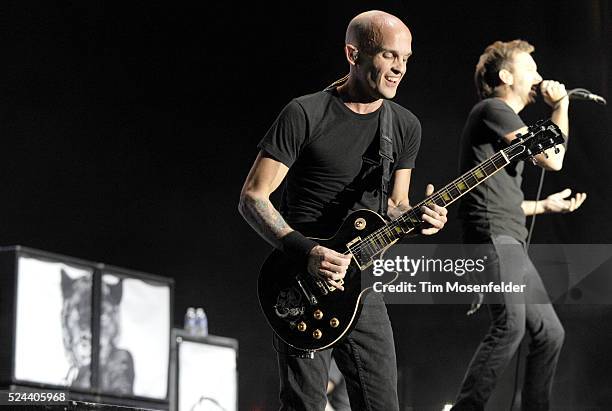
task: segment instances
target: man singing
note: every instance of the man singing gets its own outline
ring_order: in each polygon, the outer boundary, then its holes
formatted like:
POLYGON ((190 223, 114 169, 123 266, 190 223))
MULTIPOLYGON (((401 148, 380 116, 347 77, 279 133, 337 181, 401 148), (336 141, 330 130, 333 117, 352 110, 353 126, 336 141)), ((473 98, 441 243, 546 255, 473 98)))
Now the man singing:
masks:
MULTIPOLYGON (((527 329, 531 338, 522 394, 522 406, 524 410, 549 410, 553 377, 564 337, 564 330, 548 298, 540 277, 529 258, 525 248, 528 231, 525 226, 526 216, 545 213, 566 213, 576 210, 586 198, 586 194, 580 193, 569 199, 571 192, 568 188, 541 201, 525 201, 521 186, 524 162, 511 163, 462 198, 458 213, 463 222, 464 242, 469 243, 488 244, 488 275, 496 280, 527 285, 525 294, 513 295, 506 293, 494 296, 494 304, 487 304, 492 324, 473 357, 465 376, 453 410, 483 410, 498 380, 519 346, 527 329)), ((531 55, 535 48, 521 39, 507 42, 498 41, 488 46, 480 57, 475 72, 475 83, 481 101, 474 106, 468 117, 461 138, 459 159, 461 172, 469 170, 512 142, 517 133, 523 133, 528 130, 518 114, 529 104, 534 103, 538 87, 545 102, 551 107, 551 118, 567 139, 569 101, 564 85, 554 80, 543 80, 531 55)), ((552 149, 535 157, 537 165, 548 170, 560 170, 566 150, 566 144, 556 152, 552 149)))

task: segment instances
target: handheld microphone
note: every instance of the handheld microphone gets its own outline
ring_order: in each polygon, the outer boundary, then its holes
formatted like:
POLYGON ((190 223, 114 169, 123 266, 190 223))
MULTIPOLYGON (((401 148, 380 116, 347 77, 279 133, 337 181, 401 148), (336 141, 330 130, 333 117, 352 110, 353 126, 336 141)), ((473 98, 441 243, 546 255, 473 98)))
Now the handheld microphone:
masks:
POLYGON ((582 100, 591 101, 601 105, 606 105, 607 101, 602 97, 598 95, 592 93, 588 90, 581 88, 577 88, 575 89, 569 90, 567 94, 570 99, 582 100))

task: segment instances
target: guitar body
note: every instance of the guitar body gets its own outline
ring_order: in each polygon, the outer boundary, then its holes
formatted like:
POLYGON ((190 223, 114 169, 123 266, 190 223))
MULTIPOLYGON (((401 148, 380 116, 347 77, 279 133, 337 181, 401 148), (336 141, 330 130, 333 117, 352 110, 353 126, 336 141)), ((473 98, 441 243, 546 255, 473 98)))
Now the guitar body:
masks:
MULTIPOLYGON (((288 255, 276 249, 266 260, 262 266, 258 282, 258 290, 259 302, 268 322, 280 339, 294 348, 307 351, 316 351, 329 348, 341 339, 354 327, 359 315, 364 296, 370 289, 361 290, 361 269, 353 258, 344 279, 344 291, 329 288, 324 281, 319 281, 308 273, 304 264, 298 266, 288 255)), ((341 253, 347 253, 347 245, 357 238, 362 238, 385 225, 385 221, 377 213, 367 210, 358 210, 348 216, 334 236, 328 239, 316 239, 319 244, 341 253)), ((395 278, 386 281, 383 277, 382 282, 392 282, 395 278)))

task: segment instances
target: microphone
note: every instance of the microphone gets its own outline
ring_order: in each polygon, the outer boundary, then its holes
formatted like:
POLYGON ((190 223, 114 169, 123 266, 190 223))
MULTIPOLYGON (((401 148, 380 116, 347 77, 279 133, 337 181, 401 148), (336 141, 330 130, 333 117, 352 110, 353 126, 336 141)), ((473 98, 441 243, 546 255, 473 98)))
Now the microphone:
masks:
POLYGON ((568 97, 571 99, 590 101, 594 102, 601 105, 606 105, 607 101, 602 97, 598 95, 592 93, 588 90, 580 88, 576 88, 578 89, 573 89, 568 91, 568 97))

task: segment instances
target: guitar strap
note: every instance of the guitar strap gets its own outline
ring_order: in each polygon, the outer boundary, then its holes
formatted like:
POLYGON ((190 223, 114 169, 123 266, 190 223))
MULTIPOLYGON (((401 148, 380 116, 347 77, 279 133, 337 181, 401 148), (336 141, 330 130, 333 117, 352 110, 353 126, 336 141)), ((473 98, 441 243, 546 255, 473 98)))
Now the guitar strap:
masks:
POLYGON ((389 188, 391 177, 391 169, 393 161, 392 119, 392 111, 387 101, 383 100, 380 117, 379 124, 380 145, 379 152, 381 159, 382 172, 381 185, 381 191, 379 207, 379 213, 383 218, 387 219, 388 198, 389 194, 389 188))
MULTIPOLYGON (((388 102, 383 99, 379 122, 379 139, 380 137, 379 149, 380 163, 382 167, 382 173, 380 191, 380 199, 378 212, 383 218, 387 219, 389 188, 391 177, 391 169, 393 161, 393 136, 392 132, 393 120, 393 114, 388 102)), ((349 75, 347 75, 335 81, 323 90, 328 92, 333 90, 340 85, 347 81, 349 75)))

